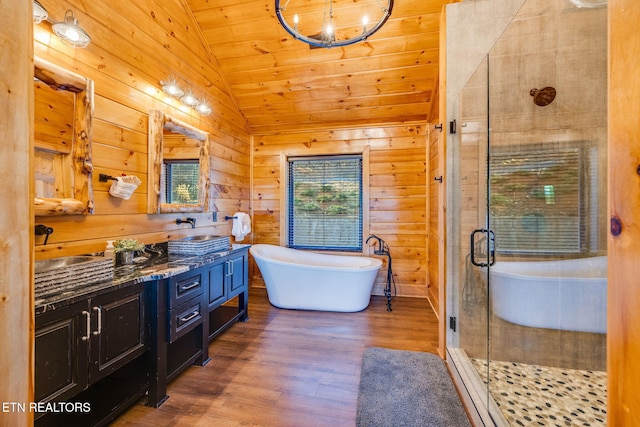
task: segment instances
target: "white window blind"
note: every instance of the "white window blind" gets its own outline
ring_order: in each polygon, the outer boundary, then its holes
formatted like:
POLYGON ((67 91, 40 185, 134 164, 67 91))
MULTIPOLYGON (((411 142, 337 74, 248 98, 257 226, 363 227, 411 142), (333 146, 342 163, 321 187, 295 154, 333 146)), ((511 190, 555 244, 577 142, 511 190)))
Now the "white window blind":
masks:
POLYGON ((578 253, 584 251, 586 243, 585 208, 588 190, 584 183, 585 165, 582 147, 547 149, 533 149, 524 145, 509 151, 490 152, 490 226, 496 236, 496 250, 505 253, 578 253))
POLYGON ((165 160, 164 166, 165 170, 165 185, 166 193, 165 195, 167 203, 186 204, 197 204, 199 192, 199 160, 165 160))
POLYGON ((362 156, 319 156, 289 158, 288 207, 288 247, 329 250, 347 250, 358 251, 362 249, 362 156))

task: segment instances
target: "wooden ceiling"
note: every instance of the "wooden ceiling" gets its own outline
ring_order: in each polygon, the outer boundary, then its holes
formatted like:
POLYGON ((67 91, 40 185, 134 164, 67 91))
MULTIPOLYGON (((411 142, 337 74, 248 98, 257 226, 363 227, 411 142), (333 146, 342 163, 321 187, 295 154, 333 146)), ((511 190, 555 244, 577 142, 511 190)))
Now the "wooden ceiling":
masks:
MULTIPOLYGON (((295 39, 281 26, 275 13, 274 0, 184 0, 192 12, 208 47, 220 64, 231 91, 252 132, 258 134, 270 133, 293 128, 311 128, 378 123, 393 123, 426 120, 437 80, 438 67, 440 15, 443 5, 458 0, 395 0, 392 15, 383 27, 366 41, 343 47, 311 49, 309 45, 295 39)), ((319 2, 319 7, 324 7, 324 0, 303 0, 307 6, 313 2, 319 2)), ((342 0, 332 0, 337 10, 342 0)), ((291 0, 290 9, 296 0, 291 0)))

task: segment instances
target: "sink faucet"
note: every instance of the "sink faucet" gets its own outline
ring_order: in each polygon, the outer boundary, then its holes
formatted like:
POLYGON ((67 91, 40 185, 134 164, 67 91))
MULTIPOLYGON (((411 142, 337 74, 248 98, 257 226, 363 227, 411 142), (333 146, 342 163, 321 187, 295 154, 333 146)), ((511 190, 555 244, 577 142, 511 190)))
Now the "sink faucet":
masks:
POLYGON ((190 226, 195 229, 196 222, 196 218, 190 217, 185 218, 187 219, 182 219, 180 218, 176 219, 176 224, 188 223, 192 225, 190 226))
POLYGON ((46 235, 44 242, 44 245, 46 245, 49 237, 54 231, 53 228, 42 224, 39 224, 35 226, 35 235, 39 236, 42 235, 46 235))

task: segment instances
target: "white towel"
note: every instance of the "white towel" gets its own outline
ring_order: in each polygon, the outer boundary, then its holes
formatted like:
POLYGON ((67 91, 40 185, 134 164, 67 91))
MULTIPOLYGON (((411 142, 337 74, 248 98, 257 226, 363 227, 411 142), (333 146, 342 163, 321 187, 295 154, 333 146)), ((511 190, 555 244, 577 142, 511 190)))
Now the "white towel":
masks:
POLYGON ((236 241, 242 241, 246 235, 250 233, 251 229, 251 220, 248 214, 241 212, 236 212, 233 216, 232 234, 235 238, 236 241))

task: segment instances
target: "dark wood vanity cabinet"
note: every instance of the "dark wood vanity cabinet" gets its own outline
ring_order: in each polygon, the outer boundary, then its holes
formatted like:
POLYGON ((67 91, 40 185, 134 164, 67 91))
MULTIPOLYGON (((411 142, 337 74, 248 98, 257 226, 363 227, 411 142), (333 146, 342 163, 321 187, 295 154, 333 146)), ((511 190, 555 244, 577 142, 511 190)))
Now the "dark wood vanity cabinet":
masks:
POLYGON ((229 299, 239 294, 247 289, 248 275, 248 252, 245 251, 241 253, 231 257, 226 261, 227 267, 227 273, 226 275, 228 282, 229 299))
POLYGON ((208 336, 210 341, 222 332, 235 321, 248 321, 248 247, 217 261, 209 268, 208 323, 208 336), (237 302, 232 300, 237 297, 237 302))
POLYGON ((168 398, 166 392, 167 383, 187 367, 194 364, 205 364, 208 360, 208 353, 206 329, 206 299, 209 277, 207 268, 203 267, 188 271, 153 283, 151 287, 152 312, 151 331, 152 347, 150 361, 150 380, 147 406, 158 407, 168 398))
POLYGON ((90 413, 61 414, 49 413, 36 415, 36 426, 80 425, 85 426, 105 425, 146 394, 148 406, 159 407, 168 397, 166 393, 167 384, 190 365, 205 365, 209 360, 209 342, 235 322, 247 320, 248 294, 248 246, 238 248, 203 265, 173 276, 135 284, 131 283, 116 286, 111 290, 96 291, 84 299, 77 297, 63 303, 53 304, 45 311, 39 310, 36 316, 35 351, 35 401, 40 402, 74 402, 91 404, 90 413))
MULTIPOLYGON (((107 377, 127 367, 132 361, 139 359, 138 363, 143 366, 142 357, 149 348, 149 323, 147 295, 144 283, 131 285, 36 315, 35 348, 35 401, 40 402, 56 402, 79 401, 92 403, 92 387, 107 391, 107 377)), ((120 404, 118 400, 124 401, 139 398, 146 389, 148 381, 146 374, 126 375, 125 384, 117 386, 118 392, 108 404, 111 408, 102 415, 112 417, 120 404)), ((56 424, 74 417, 70 414, 36 414, 37 424, 44 425, 56 424)), ((104 396, 96 396, 100 400, 92 411, 95 417, 82 419, 88 426, 101 417, 98 407, 110 400, 104 396)))
POLYGON ((248 278, 248 251, 242 251, 238 254, 233 254, 213 264, 209 270, 209 310, 214 309, 223 303, 246 290, 248 278))
POLYGON ((247 321, 248 293, 248 246, 219 258, 204 266, 157 282, 151 289, 152 310, 152 339, 151 376, 148 405, 154 407, 159 407, 168 397, 166 393, 167 383, 191 365, 204 365, 209 361, 208 342, 237 321, 247 321))
POLYGON ((88 384, 89 367, 89 342, 85 339, 89 333, 86 321, 89 311, 88 303, 86 301, 51 311, 36 316, 35 346, 35 388, 34 399, 38 402, 46 402, 54 400, 64 400, 77 394, 86 388, 88 384))
POLYGON ((142 283, 124 289, 95 297, 90 300, 95 320, 95 329, 91 332, 90 352, 89 381, 94 382, 109 374, 145 352, 149 347, 148 330, 149 320, 147 314, 146 294, 144 284, 142 283))

